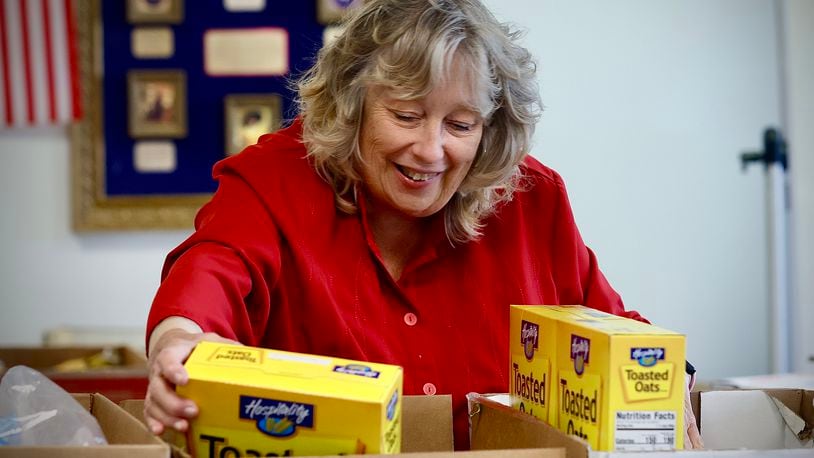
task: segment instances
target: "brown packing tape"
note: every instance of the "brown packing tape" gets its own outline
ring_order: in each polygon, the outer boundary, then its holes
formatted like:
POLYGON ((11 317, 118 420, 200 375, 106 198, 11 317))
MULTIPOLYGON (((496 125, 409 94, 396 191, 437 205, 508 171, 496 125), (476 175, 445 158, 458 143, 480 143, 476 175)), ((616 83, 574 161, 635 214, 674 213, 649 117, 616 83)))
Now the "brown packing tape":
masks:
POLYGON ((470 398, 471 405, 470 420, 470 433, 471 446, 473 450, 493 450, 539 448, 562 448, 568 457, 588 458, 588 443, 575 437, 565 435, 549 425, 529 415, 522 413, 484 397, 477 395, 470 398))

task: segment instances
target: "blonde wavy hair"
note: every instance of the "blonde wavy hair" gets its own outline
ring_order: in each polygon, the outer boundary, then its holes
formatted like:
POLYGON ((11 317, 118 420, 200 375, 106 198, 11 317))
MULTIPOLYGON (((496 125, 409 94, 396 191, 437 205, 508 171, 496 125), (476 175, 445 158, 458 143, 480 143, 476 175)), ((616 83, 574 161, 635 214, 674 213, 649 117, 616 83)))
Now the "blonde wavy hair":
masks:
POLYGON ((484 218, 492 213, 500 203, 510 200, 521 182, 520 164, 529 152, 531 139, 542 108, 535 77, 536 67, 529 52, 516 43, 521 34, 498 22, 479 0, 368 0, 342 24, 343 31, 335 40, 320 51, 313 67, 297 80, 298 103, 303 125, 303 141, 319 173, 334 189, 337 208, 347 213, 356 212, 354 187, 361 182, 359 136, 366 91, 374 84, 396 89, 401 97, 412 99, 423 97, 448 75, 454 57, 462 57, 472 74, 470 79, 481 98, 477 106, 484 121, 483 134, 476 157, 466 177, 445 208, 446 237, 454 244, 477 239, 482 233, 484 218))

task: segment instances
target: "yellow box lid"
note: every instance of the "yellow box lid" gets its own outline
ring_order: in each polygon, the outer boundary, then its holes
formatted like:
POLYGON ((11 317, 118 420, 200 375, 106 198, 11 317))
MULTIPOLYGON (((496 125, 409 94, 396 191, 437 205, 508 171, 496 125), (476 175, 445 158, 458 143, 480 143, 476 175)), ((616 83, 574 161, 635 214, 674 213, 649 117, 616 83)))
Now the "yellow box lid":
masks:
POLYGON ((381 402, 389 396, 394 382, 402 376, 402 368, 398 366, 276 350, 211 342, 199 342, 185 364, 190 379, 299 393, 324 397, 333 397, 365 402, 381 402))
POLYGON ((683 334, 656 326, 628 318, 615 315, 581 305, 512 305, 510 306, 535 315, 594 330, 610 335, 625 335, 634 334, 657 335, 673 335, 682 336, 683 334))

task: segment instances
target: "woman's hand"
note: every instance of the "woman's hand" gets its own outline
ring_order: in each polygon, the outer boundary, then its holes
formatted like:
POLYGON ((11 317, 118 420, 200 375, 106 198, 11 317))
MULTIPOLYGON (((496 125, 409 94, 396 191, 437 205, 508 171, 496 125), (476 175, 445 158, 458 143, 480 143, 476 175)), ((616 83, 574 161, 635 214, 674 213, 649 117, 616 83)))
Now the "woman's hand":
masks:
POLYGON ((211 341, 240 345, 240 343, 220 336, 214 333, 192 332, 186 329, 176 328, 166 330, 150 345, 149 372, 149 382, 144 407, 144 418, 151 431, 158 436, 168 427, 184 433, 188 429, 189 421, 198 414, 198 408, 193 401, 178 396, 175 392, 175 386, 188 383, 188 375, 183 364, 199 341, 211 341))

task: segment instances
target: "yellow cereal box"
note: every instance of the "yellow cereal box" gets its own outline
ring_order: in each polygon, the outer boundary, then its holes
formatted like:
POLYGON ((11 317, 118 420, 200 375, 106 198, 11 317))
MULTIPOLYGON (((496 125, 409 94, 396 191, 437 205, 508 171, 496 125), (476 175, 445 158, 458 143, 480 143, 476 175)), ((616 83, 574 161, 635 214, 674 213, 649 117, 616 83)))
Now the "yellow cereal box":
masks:
POLYGON ((553 399, 556 395, 556 383, 554 382, 553 361, 555 354, 556 320, 526 319, 527 313, 520 307, 510 307, 511 320, 510 337, 511 341, 510 384, 509 390, 513 407, 552 424, 556 424, 556 408, 551 408, 553 399))
POLYGON ((196 402, 201 413, 191 422, 187 441, 191 452, 198 457, 252 456, 342 455, 363 453, 378 454, 399 453, 401 444, 401 398, 403 373, 401 367, 312 355, 201 341, 184 364, 190 379, 186 385, 176 387, 179 394, 196 402))
POLYGON ((595 451, 633 451, 681 449, 683 445, 683 424, 685 339, 683 335, 654 326, 581 306, 512 306, 510 314, 511 336, 511 356, 510 369, 513 373, 510 391, 513 406, 531 413, 565 432, 584 438, 595 451), (543 403, 535 402, 535 388, 538 381, 545 384, 546 396, 543 403))

